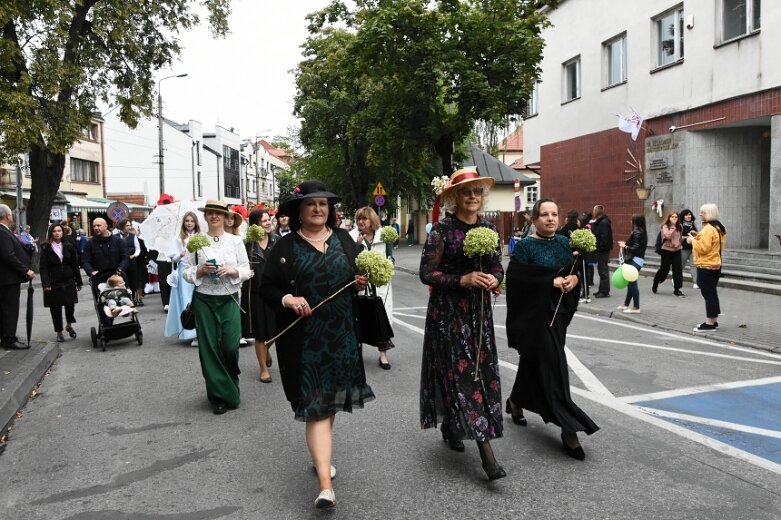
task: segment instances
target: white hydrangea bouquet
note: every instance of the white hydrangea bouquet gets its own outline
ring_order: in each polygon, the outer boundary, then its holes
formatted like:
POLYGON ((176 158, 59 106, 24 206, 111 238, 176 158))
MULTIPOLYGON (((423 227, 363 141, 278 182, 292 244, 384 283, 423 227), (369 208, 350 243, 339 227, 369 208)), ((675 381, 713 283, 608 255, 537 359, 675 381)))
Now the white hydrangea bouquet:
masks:
MULTIPOLYGON (((376 286, 388 285, 395 273, 393 263, 380 253, 376 251, 370 251, 364 250, 356 256, 356 271, 367 278, 368 282, 376 286)), ((357 283, 355 279, 339 289, 316 305, 310 310, 313 312, 326 303, 348 288, 357 283)), ((270 346, 279 338, 299 322, 303 318, 300 316, 283 330, 272 338, 265 341, 266 345, 270 346)))
MULTIPOLYGON (((498 234, 490 228, 479 226, 468 231, 465 236, 463 248, 464 255, 469 258, 479 256, 479 266, 481 272, 483 268, 482 260, 485 255, 492 254, 498 248, 499 240, 498 234)), ((474 381, 477 381, 479 377, 479 362, 483 339, 484 305, 484 299, 481 293, 480 301, 481 305, 480 316, 480 328, 478 348, 477 349, 474 376, 474 381)))
POLYGON ((397 231, 391 226, 385 226, 381 228, 380 235, 380 239, 386 244, 394 244, 399 238, 397 231))

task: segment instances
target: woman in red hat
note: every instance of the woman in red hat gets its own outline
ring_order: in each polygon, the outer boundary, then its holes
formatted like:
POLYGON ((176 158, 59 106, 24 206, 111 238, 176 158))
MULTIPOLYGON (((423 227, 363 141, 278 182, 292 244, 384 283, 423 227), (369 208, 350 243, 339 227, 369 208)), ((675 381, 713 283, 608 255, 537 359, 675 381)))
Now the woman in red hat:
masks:
POLYGON ((432 428, 441 420, 442 436, 454 451, 464 451, 463 438, 477 441, 483 468, 490 481, 507 475, 496 461, 490 440, 502 436, 503 429, 498 359, 495 340, 490 292, 498 287, 503 277, 499 244, 491 255, 468 258, 462 250, 467 232, 478 227, 486 227, 495 230, 493 224, 481 218, 478 212, 483 208, 488 190, 495 184, 491 177, 480 177, 475 169, 464 169, 453 174, 439 196, 441 206, 448 211, 442 221, 434 223, 423 250, 420 267, 420 280, 432 288, 428 306, 424 339, 420 395, 422 428, 432 428))

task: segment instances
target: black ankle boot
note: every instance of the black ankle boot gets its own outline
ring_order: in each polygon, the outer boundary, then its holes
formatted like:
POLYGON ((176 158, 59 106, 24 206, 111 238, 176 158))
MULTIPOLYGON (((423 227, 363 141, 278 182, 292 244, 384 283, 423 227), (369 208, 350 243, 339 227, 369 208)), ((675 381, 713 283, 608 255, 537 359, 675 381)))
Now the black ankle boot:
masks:
POLYGON ((445 423, 442 423, 441 427, 441 431, 443 440, 447 441, 450 448, 451 449, 458 452, 465 452, 465 447, 463 441, 454 437, 450 432, 449 426, 445 423))
POLYGON ((523 426, 527 426, 527 421, 523 414, 522 408, 518 408, 519 412, 518 414, 513 413, 513 409, 515 408, 511 402, 509 398, 506 401, 506 413, 511 415, 514 424, 523 426))
POLYGON ((497 463, 494 456, 493 451, 488 441, 483 442, 477 442, 480 456, 482 463, 482 467, 490 482, 491 481, 506 477, 506 473, 502 466, 497 463))

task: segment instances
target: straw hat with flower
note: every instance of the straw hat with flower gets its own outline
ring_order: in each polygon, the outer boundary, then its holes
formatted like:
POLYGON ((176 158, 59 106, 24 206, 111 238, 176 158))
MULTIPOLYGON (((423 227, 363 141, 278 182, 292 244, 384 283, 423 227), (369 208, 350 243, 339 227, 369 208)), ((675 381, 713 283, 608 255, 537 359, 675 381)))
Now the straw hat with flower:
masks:
POLYGON ((460 169, 447 177, 445 176, 434 178, 431 183, 437 196, 433 210, 433 219, 436 223, 439 219, 439 213, 440 205, 444 204, 446 207, 454 205, 455 198, 458 190, 466 188, 481 187, 487 190, 494 186, 495 182, 493 178, 481 176, 476 166, 472 166, 460 169))

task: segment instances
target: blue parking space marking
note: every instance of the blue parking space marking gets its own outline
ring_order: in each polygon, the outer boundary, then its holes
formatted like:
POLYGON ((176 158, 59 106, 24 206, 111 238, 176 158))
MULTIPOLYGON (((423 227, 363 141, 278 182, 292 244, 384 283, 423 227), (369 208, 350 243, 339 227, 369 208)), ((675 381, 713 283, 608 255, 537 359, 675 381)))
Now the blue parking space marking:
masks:
POLYGON ((781 431, 781 383, 774 383, 765 385, 749 386, 732 389, 726 389, 668 398, 634 403, 636 405, 712 419, 772 430, 781 431))
MULTIPOLYGON (((643 407, 742 425, 781 433, 781 383, 769 384, 713 391, 634 403, 643 407)), ((693 422, 679 418, 661 417, 665 420, 778 464, 781 464, 781 439, 773 437, 731 429, 725 427, 693 422)))

